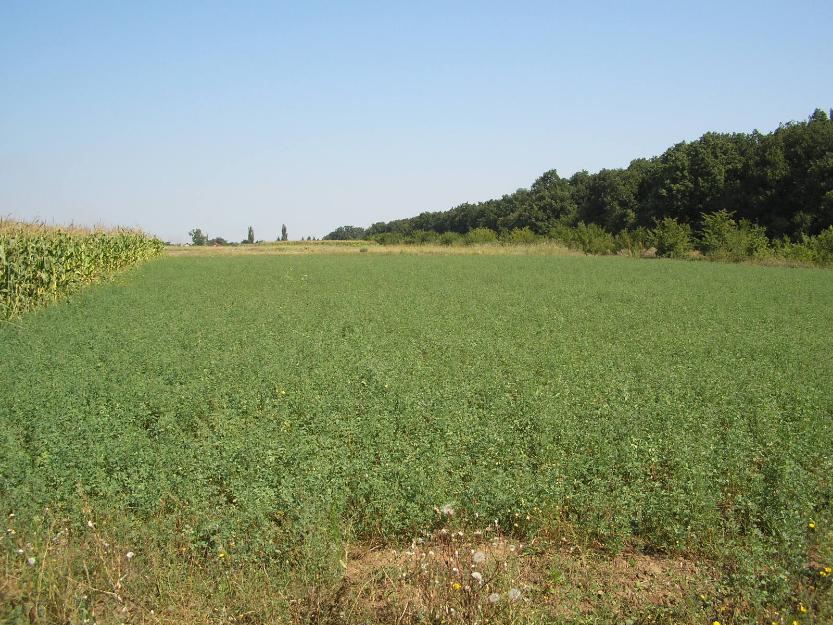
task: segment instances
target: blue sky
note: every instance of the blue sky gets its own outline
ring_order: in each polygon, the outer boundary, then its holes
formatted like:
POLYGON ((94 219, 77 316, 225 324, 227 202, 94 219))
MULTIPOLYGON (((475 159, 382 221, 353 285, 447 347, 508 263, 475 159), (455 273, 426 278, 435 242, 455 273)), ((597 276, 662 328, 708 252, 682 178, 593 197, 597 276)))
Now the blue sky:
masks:
POLYGON ((67 223, 140 226, 169 240, 184 241, 193 226, 232 240, 242 240, 251 224, 258 239, 274 239, 285 222, 292 238, 323 235, 341 224, 363 225, 494 197, 528 186, 544 171, 555 167, 561 174, 626 165, 634 157, 656 155, 677 141, 694 139, 706 131, 772 130, 779 122, 806 118, 815 107, 833 107, 833 2, 341 2, 4 2, 0 4, 0 215, 67 223))

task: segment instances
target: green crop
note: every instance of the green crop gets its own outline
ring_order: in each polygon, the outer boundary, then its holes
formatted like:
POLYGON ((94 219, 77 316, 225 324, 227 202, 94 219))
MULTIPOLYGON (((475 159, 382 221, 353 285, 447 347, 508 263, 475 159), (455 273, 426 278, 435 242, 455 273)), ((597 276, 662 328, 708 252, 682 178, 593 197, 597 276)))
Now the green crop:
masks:
POLYGON ((447 521, 470 527, 493 525, 519 540, 555 535, 603 553, 633 552, 691 558, 715 567, 719 599, 739 608, 734 618, 706 611, 699 622, 752 622, 801 599, 820 614, 807 597, 816 567, 830 564, 833 485, 833 276, 829 271, 599 257, 455 257, 349 255, 171 258, 155 262, 0 328, 0 505, 22 523, 44 518, 44 507, 83 528, 87 518, 119 518, 122 541, 136 552, 247 570, 297 571, 313 562, 332 579, 338 575, 343 544, 404 544, 447 521))
POLYGON ((36 224, 8 223, 0 221, 0 318, 14 318, 26 311, 64 296, 84 284, 90 283, 119 270, 160 254, 164 247, 161 241, 134 230, 93 231, 44 227, 36 224))

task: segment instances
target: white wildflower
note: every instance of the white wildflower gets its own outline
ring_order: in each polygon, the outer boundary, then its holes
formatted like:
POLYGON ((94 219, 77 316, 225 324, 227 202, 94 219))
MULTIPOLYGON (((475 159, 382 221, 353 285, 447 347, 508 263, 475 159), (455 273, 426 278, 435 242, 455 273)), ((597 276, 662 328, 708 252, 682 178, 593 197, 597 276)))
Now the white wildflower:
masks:
POLYGON ((508 596, 510 600, 515 601, 519 600, 521 597, 521 591, 516 588, 511 588, 508 593, 508 596))
POLYGON ((476 551, 473 555, 472 559, 474 563, 479 564, 483 563, 486 559, 486 555, 484 552, 480 551, 476 551))
POLYGON ((488 601, 492 604, 496 604, 500 602, 501 598, 501 597, 499 593, 491 593, 488 598, 488 601))
POLYGON ((27 559, 27 563, 31 566, 34 566, 36 563, 36 558, 34 557, 30 557, 27 559))
POLYGON ((131 551, 128 551, 126 554, 126 558, 129 560, 131 560, 135 555, 135 553, 131 551))
POLYGON ((481 573, 477 571, 475 571, 471 573, 471 577, 481 584, 483 583, 483 578, 481 573))
POLYGON ((453 508, 452 504, 448 503, 441 508, 441 513, 444 515, 449 516, 453 516, 455 512, 454 508, 453 508))

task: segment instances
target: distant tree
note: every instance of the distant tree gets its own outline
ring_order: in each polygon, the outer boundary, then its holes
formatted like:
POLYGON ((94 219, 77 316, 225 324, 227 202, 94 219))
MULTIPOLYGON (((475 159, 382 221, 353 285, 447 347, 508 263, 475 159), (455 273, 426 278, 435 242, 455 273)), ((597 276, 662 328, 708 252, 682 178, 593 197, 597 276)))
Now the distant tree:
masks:
POLYGON ((255 241, 253 227, 249 225, 248 229, 248 233, 247 238, 245 242, 249 244, 253 244, 255 241))
POLYGON ((228 245, 228 241, 221 237, 216 237, 210 240, 209 239, 208 244, 216 246, 223 246, 228 245))
POLYGON ((193 245, 198 246, 202 246, 206 245, 208 241, 208 237, 203 233, 201 229, 197 228, 192 230, 188 233, 191 238, 193 245))
MULTIPOLYGON (((563 234, 583 222, 588 226, 580 233, 587 243, 610 243, 589 225, 599 225, 611 234, 648 229, 659 232, 663 241, 675 242, 664 252, 678 256, 685 247, 685 226, 698 226, 702 214, 713 215, 728 207, 734 214, 736 232, 745 232, 754 247, 758 245, 762 228, 771 240, 786 236, 796 240, 826 232, 833 222, 833 115, 819 108, 805 121, 784 123, 770 133, 707 133, 694 141, 678 143, 656 157, 634 159, 627 168, 604 170, 591 174, 583 170, 564 180, 554 169, 543 174, 529 188, 479 203, 465 203, 441 212, 423 212, 413 217, 371 224, 362 238, 376 240, 378 235, 393 235, 380 238, 386 242, 424 239, 428 231, 438 236, 447 232, 464 234, 480 227, 502 233, 526 229, 537 235, 563 234)), ((719 215, 713 226, 726 227, 725 218, 719 215)), ((338 229, 325 238, 334 239, 343 236, 338 229)))
POLYGON ((284 223, 282 226, 281 233, 281 241, 286 241, 288 240, 288 236, 287 227, 284 223))
POLYGON ((360 227, 348 225, 344 226, 340 226, 328 234, 323 238, 326 240, 357 240, 364 239, 366 235, 366 230, 360 227))

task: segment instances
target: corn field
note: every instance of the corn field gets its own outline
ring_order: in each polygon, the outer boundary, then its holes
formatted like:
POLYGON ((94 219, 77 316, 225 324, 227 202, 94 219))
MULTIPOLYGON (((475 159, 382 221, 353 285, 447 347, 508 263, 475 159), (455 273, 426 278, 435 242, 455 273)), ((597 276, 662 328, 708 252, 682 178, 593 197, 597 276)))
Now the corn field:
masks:
POLYGON ((93 230, 71 227, 50 227, 44 225, 0 220, 0 319, 10 319, 40 305, 60 298, 85 284, 91 283, 125 268, 160 254, 164 244, 158 239, 136 230, 121 229, 113 230, 93 230))

